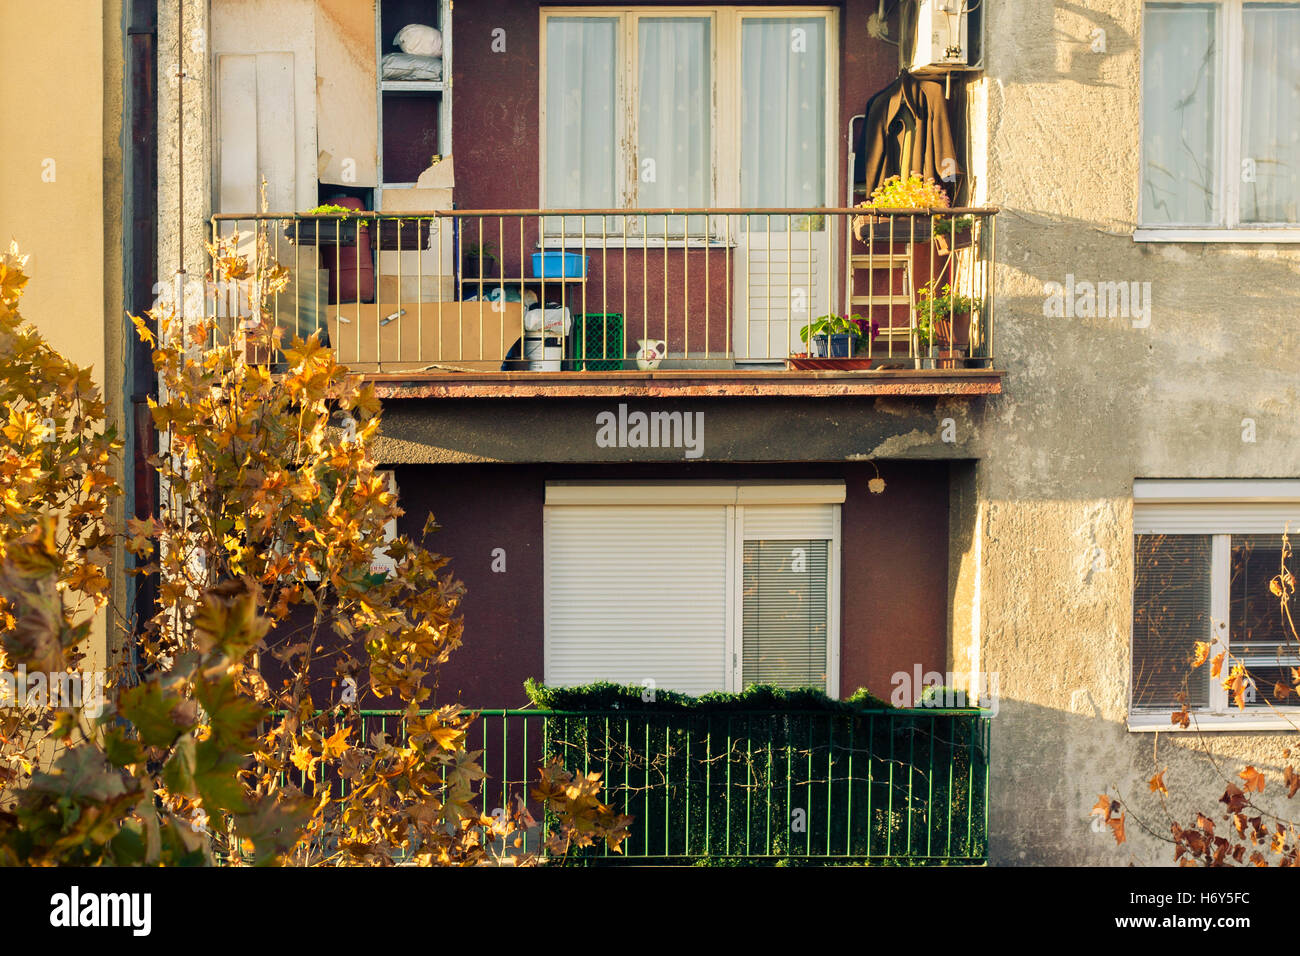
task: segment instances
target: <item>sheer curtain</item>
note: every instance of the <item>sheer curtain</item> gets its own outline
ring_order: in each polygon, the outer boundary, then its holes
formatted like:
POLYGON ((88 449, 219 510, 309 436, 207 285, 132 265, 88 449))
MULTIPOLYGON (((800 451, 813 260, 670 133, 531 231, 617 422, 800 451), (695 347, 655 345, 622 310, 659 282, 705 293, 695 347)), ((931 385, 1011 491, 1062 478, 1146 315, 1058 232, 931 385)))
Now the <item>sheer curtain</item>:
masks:
POLYGON ((1294 223, 1300 220, 1300 44, 1300 7, 1293 3, 1257 3, 1244 6, 1242 157, 1254 166, 1254 182, 1241 182, 1240 217, 1243 223, 1294 223))
POLYGON ((742 206, 758 208, 773 207, 821 206, 826 200, 825 153, 826 131, 826 21, 819 18, 745 18, 742 22, 742 132, 740 190, 742 206))
POLYGON ((640 100, 637 111, 638 205, 643 208, 698 207, 709 204, 712 161, 711 150, 711 128, 710 23, 708 19, 642 17, 638 24, 638 85, 640 100))
POLYGON ((1217 48, 1217 4, 1164 3, 1147 5, 1144 21, 1144 50, 1142 87, 1143 123, 1142 221, 1146 225, 1178 224, 1213 225, 1222 221, 1217 202, 1220 172, 1218 168, 1218 102, 1219 60, 1217 48))
POLYGON ((555 208, 601 208, 621 205, 616 194, 616 120, 618 20, 614 18, 552 17, 547 20, 546 135, 546 205, 555 208))

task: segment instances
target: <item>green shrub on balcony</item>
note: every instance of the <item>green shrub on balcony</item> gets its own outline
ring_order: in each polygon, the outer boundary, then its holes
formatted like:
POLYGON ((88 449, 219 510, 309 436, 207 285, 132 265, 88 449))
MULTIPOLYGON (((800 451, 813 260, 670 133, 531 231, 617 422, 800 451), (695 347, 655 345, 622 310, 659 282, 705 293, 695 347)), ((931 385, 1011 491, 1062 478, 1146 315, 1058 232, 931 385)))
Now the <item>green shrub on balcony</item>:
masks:
MULTIPOLYGON (((646 701, 641 687, 601 683, 575 688, 550 688, 529 680, 526 690, 535 705, 562 713, 547 716, 545 751, 576 772, 600 772, 608 800, 636 819, 625 859, 649 858, 662 862, 754 863, 837 862, 983 862, 987 853, 985 802, 987 760, 985 726, 980 714, 896 709, 863 690, 846 700, 834 700, 819 691, 753 687, 740 694, 709 694, 696 698, 659 689, 646 701)), ((573 862, 618 862, 595 849, 579 853, 573 862)))

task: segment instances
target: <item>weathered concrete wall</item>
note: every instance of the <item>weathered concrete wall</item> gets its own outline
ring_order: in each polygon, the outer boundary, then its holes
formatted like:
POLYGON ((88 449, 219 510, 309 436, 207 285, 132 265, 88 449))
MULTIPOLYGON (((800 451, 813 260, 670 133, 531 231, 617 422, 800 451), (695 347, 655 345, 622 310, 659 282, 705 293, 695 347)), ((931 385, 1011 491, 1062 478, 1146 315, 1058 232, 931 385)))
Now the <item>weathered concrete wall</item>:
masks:
POLYGON ((438 400, 391 402, 385 407, 384 430, 375 451, 388 464, 491 462, 580 462, 585 463, 715 461, 846 461, 889 458, 952 459, 979 457, 983 399, 801 398, 565 399, 438 400), (601 415, 619 416, 619 405, 626 406, 626 415, 660 413, 691 415, 697 429, 669 448, 601 445, 601 415))
MULTIPOLYGON (((1007 370, 1004 395, 990 400, 979 443, 985 451, 977 482, 983 528, 980 607, 983 668, 1000 674, 1001 710, 993 722, 993 861, 1001 863, 1172 863, 1171 847, 1145 834, 1131 816, 1125 846, 1089 829, 1088 810, 1102 791, 1121 793, 1160 837, 1169 827, 1145 781, 1166 764, 1176 812, 1186 823, 1189 804, 1212 811, 1225 786, 1190 737, 1162 733, 1155 759, 1153 735, 1126 732, 1132 587, 1132 482, 1145 477, 1276 477, 1300 475, 1294 307, 1300 283, 1300 245, 1139 244, 1131 238, 1138 210, 1141 0, 988 0, 987 74, 973 97, 987 99, 986 197, 999 207, 998 366, 1007 370), (1050 318, 1043 315, 1045 281, 1065 282, 1067 274, 1091 281, 1151 282, 1152 310, 1147 329, 1124 318, 1050 318), (1094 27, 1106 30, 1106 54, 1090 52, 1094 27), (1246 417, 1256 421, 1257 441, 1241 440, 1246 417)), ((1263 770, 1278 770, 1284 741, 1273 735, 1210 733, 1207 744, 1232 775, 1246 759, 1263 770)))
POLYGON ((212 210, 212 135, 211 30, 208 0, 179 0, 159 5, 158 38, 158 275, 161 282, 174 282, 183 271, 182 281, 201 281, 209 266, 204 243, 210 236, 208 220, 212 210))

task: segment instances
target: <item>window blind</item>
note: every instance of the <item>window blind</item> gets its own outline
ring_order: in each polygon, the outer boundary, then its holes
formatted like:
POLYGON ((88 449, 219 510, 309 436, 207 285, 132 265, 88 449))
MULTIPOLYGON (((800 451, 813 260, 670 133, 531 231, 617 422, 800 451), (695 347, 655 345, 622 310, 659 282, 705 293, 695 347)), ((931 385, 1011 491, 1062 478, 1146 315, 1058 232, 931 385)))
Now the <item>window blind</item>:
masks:
POLYGON ((1209 671, 1191 667, 1195 641, 1211 641, 1211 581, 1212 535, 1141 534, 1136 536, 1132 671, 1133 676, 1132 701, 1134 707, 1179 707, 1176 695, 1185 689, 1189 708, 1209 705, 1209 671))
POLYGON ((784 688, 813 687, 824 690, 827 685, 827 645, 830 541, 826 540, 745 540, 743 544, 742 623, 742 685, 769 684, 784 688))

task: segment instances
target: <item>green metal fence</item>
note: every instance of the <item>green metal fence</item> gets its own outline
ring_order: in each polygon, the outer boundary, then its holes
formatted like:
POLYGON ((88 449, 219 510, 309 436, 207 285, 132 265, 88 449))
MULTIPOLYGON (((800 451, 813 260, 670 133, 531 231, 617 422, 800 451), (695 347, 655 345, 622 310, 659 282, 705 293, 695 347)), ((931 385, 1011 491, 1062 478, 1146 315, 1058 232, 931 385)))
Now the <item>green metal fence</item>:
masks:
MULTIPOLYGON (((467 749, 481 752, 483 810, 488 814, 520 797, 527 798, 540 826, 524 835, 524 851, 539 850, 552 822, 528 796, 542 764, 557 756, 571 772, 600 772, 603 800, 635 819, 621 855, 599 846, 569 853, 567 864, 655 863, 659 864, 853 862, 909 864, 981 864, 987 861, 988 717, 975 710, 922 709, 848 712, 759 712, 483 710, 470 733, 467 749)), ((363 740, 376 731, 401 732, 401 714, 370 711, 361 714, 363 740)))

